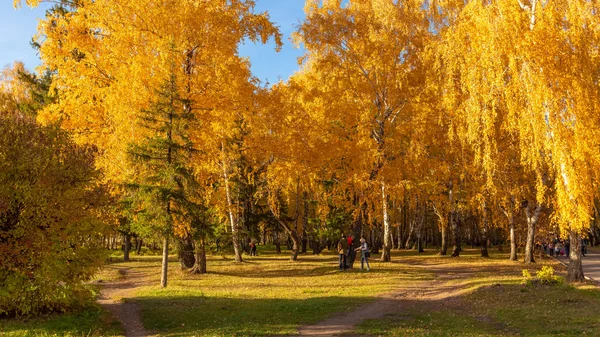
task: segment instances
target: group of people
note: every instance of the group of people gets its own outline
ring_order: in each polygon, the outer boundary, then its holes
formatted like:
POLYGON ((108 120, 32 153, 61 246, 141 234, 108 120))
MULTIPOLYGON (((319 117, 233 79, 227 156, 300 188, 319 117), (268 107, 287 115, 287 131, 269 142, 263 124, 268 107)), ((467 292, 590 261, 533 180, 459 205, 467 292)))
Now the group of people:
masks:
MULTIPOLYGON (((558 238, 554 238, 547 243, 545 241, 542 245, 544 250, 548 255, 553 256, 569 256, 571 247, 570 241, 569 239, 563 240, 558 238)), ((587 239, 581 239, 581 252, 583 257, 587 252, 587 239)))
MULTIPOLYGON (((337 247, 339 255, 339 271, 345 271, 349 267, 347 261, 347 257, 352 254, 353 248, 353 234, 349 234, 347 238, 343 233, 337 247)), ((360 246, 354 249, 354 252, 361 252, 361 266, 360 270, 364 270, 364 266, 366 263, 367 271, 370 271, 370 268, 368 260, 370 253, 365 238, 361 236, 360 242, 360 246)))

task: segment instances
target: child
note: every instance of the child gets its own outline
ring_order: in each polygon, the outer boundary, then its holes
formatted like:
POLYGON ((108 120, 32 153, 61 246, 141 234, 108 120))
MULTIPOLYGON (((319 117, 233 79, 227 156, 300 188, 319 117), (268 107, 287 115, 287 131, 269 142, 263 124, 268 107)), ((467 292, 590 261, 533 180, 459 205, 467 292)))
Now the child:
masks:
POLYGON ((362 238, 361 236, 360 243, 361 243, 360 247, 356 248, 355 251, 360 251, 361 253, 361 269, 362 271, 364 267, 364 263, 366 263, 367 267, 367 271, 370 271, 370 267, 369 265, 368 258, 370 255, 366 241, 363 236, 362 238))

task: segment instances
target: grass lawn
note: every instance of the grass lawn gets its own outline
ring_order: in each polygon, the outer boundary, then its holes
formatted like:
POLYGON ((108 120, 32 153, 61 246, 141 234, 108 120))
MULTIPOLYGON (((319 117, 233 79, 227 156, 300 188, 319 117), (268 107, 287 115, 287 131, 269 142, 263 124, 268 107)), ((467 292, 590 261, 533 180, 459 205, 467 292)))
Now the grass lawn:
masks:
MULTIPOLYGON (((291 262, 287 253, 277 255, 261 246, 258 257, 245 256, 244 264, 236 264, 230 255, 209 257, 208 266, 209 273, 205 275, 191 275, 181 270, 174 258, 170 264, 168 289, 159 288, 160 257, 154 256, 132 256, 133 262, 112 262, 97 277, 107 282, 126 278, 139 285, 130 292, 119 295, 137 304, 145 328, 161 336, 256 336, 293 335, 300 326, 317 322, 375 300, 376 296, 397 289, 426 289, 434 284, 442 284, 457 291, 455 296, 435 300, 407 296, 398 302, 398 312, 378 320, 365 321, 357 327, 356 334, 378 336, 430 336, 585 335, 600 335, 600 323, 597 318, 600 307, 600 291, 594 286, 521 286, 523 263, 508 261, 508 254, 490 250, 491 258, 480 258, 477 250, 466 249, 458 259, 436 256, 434 249, 420 255, 414 251, 393 252, 393 263, 371 262, 371 272, 352 271, 337 272, 337 255, 301 256, 297 262, 291 262)), ((0 336, 119 336, 119 330, 101 308, 90 308, 77 315, 65 315, 26 321, 0 320, 0 336)), ((533 273, 548 263, 558 270, 564 269, 552 260, 543 260, 528 268, 533 273)))
POLYGON ((375 299, 376 295, 392 290, 399 285, 432 280, 435 274, 415 267, 399 263, 385 264, 373 261, 370 272, 351 271, 337 272, 337 257, 331 254, 319 256, 301 256, 299 262, 290 262, 288 255, 261 254, 257 257, 245 257, 245 263, 238 265, 229 258, 215 257, 209 261, 209 275, 188 275, 177 270, 180 266, 173 264, 174 269, 170 271, 173 276, 167 289, 161 289, 154 284, 140 289, 135 300, 140 306, 145 328, 166 336, 213 336, 286 335, 295 333, 299 325, 314 323, 336 313, 346 311, 375 299))
POLYGON ((357 334, 369 336, 577 336, 598 336, 600 332, 600 321, 597 316, 600 311, 600 293, 599 289, 584 286, 578 288, 567 286, 547 286, 529 287, 513 284, 484 287, 456 301, 451 300, 446 303, 424 303, 412 306, 406 310, 402 310, 396 315, 380 320, 364 321, 356 330, 357 334))
POLYGON ((489 261, 483 261, 479 258, 471 256, 473 263, 468 263, 464 266, 478 265, 478 272, 472 277, 458 279, 453 283, 468 291, 462 295, 436 301, 415 301, 401 304, 397 313, 383 319, 362 321, 355 330, 355 334, 369 336, 534 336, 600 336, 600 321, 597 316, 600 311, 600 288, 589 283, 577 285, 523 285, 520 270, 529 269, 533 275, 545 264, 549 264, 564 276, 564 268, 552 260, 538 260, 537 264, 528 268, 522 264, 493 260, 504 255, 495 253, 489 261))

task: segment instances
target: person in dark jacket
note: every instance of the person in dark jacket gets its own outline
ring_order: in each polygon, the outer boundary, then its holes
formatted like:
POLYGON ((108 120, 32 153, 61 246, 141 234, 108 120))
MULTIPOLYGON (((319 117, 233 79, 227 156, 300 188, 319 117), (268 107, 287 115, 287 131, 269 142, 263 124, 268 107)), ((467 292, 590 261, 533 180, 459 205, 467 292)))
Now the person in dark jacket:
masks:
POLYGON ((342 234, 342 236, 339 242, 338 243, 337 248, 339 256, 339 270, 341 271, 345 271, 346 267, 346 258, 348 251, 348 242, 344 234, 342 234))

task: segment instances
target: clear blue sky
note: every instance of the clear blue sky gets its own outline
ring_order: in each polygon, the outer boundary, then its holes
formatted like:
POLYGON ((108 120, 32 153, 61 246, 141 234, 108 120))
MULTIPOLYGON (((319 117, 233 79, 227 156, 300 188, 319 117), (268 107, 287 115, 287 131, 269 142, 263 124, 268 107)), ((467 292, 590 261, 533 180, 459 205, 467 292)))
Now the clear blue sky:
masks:
MULTIPOLYGON (((285 42, 281 52, 276 53, 273 41, 266 45, 256 45, 249 43, 240 46, 240 54, 249 57, 252 65, 252 72, 263 82, 268 81, 272 84, 281 79, 286 80, 292 73, 298 69, 297 59, 304 52, 295 48, 290 40, 290 34, 295 30, 295 26, 304 18, 303 8, 305 0, 255 0, 257 12, 268 11, 273 22, 280 27, 285 42)), ((12 0, 0 0, 0 69, 17 61, 22 61, 28 69, 34 69, 40 63, 35 51, 29 44, 36 31, 38 19, 44 16, 44 12, 50 5, 44 4, 38 8, 32 9, 25 6, 16 11, 12 6, 12 0)))

